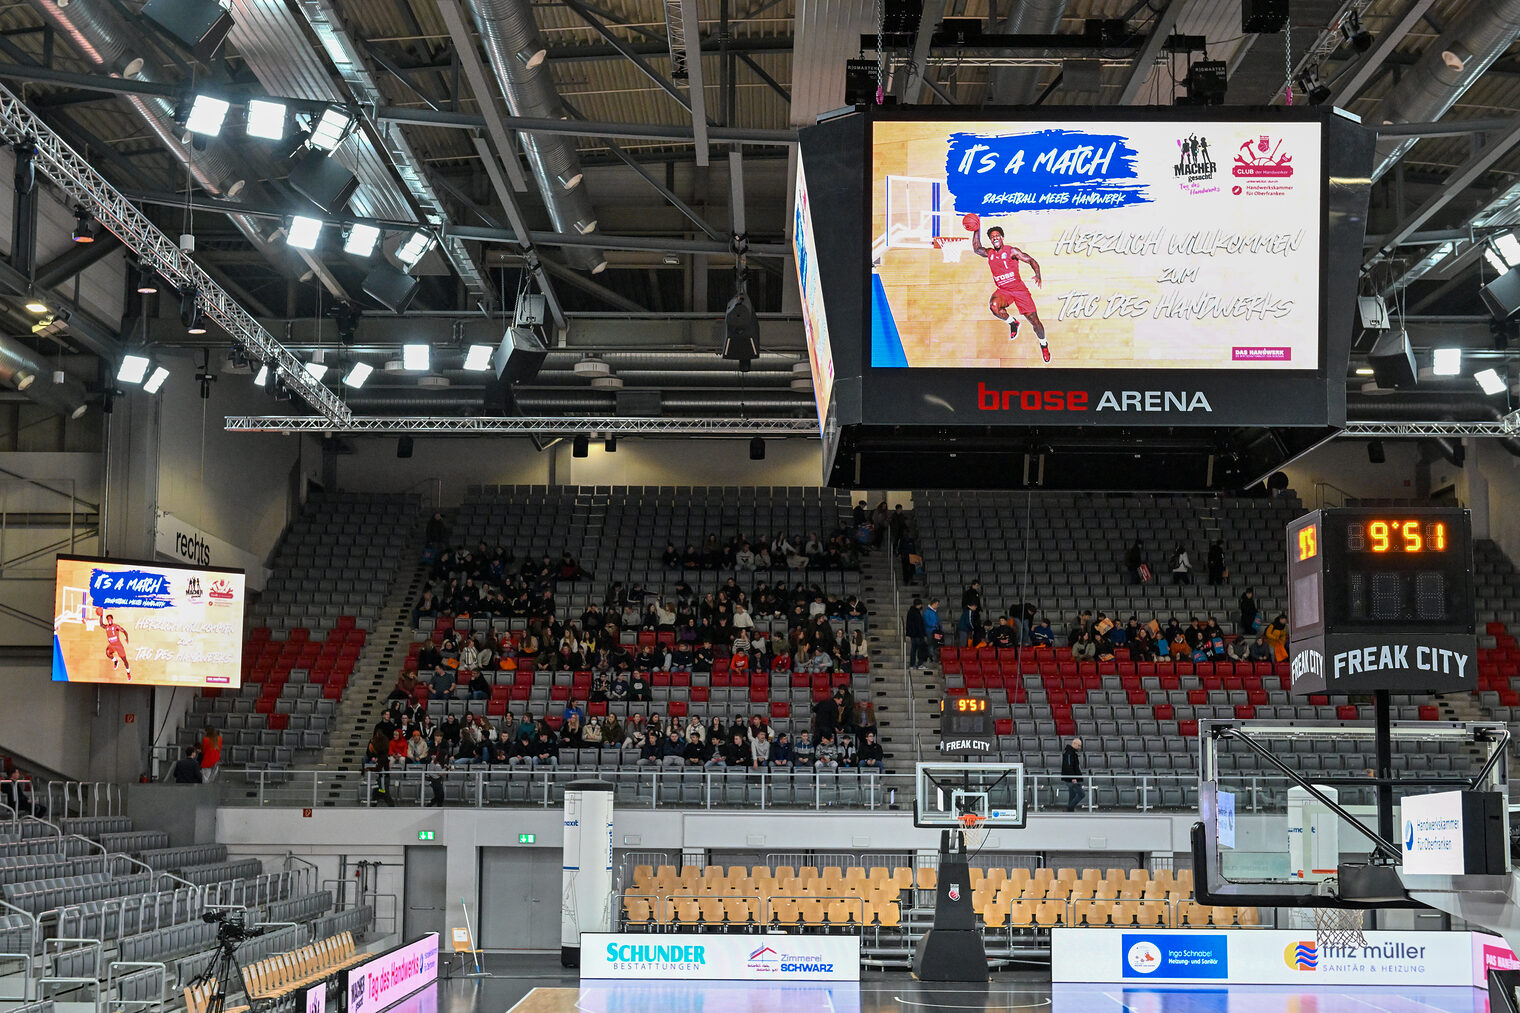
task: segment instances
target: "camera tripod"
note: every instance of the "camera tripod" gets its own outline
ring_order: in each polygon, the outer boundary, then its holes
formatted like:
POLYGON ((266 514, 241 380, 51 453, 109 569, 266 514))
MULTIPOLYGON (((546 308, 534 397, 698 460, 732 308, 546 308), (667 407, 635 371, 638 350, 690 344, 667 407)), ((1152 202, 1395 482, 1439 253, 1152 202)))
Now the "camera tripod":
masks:
POLYGON ((189 983, 191 987, 209 984, 215 985, 216 989, 208 1002, 207 1013, 222 1013, 227 995, 242 984, 241 968, 236 955, 237 943, 219 932, 216 952, 204 971, 189 983))

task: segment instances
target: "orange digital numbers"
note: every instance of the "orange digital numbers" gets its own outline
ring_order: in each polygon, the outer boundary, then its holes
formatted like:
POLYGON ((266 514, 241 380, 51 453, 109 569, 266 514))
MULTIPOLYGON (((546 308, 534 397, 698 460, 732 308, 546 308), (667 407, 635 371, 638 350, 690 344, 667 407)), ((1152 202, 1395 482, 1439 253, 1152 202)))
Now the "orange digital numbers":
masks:
POLYGON ((1298 538, 1299 562, 1314 558, 1318 554, 1317 545, 1317 525, 1309 524, 1298 531, 1298 538))
POLYGON ((975 699, 962 697, 957 699, 956 706, 958 711, 963 712, 980 712, 985 710, 988 702, 984 699, 975 699))
POLYGON ((1391 545, 1389 522, 1380 520, 1369 523, 1370 550, 1379 553, 1387 552, 1391 545))
POLYGON ((1446 547, 1446 524, 1438 522, 1432 526, 1430 542, 1431 546, 1434 551, 1444 551, 1446 547))

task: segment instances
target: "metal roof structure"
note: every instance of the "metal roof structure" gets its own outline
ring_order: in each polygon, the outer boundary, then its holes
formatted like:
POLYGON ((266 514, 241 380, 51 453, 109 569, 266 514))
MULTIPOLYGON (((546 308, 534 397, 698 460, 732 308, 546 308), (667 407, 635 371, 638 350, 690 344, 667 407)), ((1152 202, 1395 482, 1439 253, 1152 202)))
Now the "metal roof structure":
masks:
MULTIPOLYGON (((0 8, 0 84, 163 235, 195 234, 194 263, 256 329, 298 357, 323 349, 330 363, 373 365, 369 385, 349 391, 333 369, 310 398, 325 418, 482 416, 486 375, 462 369, 467 346, 499 340, 523 291, 548 296, 552 355, 518 400, 529 417, 624 415, 639 408, 678 418, 734 417, 816 424, 787 244, 795 129, 845 104, 845 60, 880 58, 889 93, 907 104, 1169 105, 1183 92, 1189 61, 1206 57, 1227 63, 1229 106, 1306 101, 1306 75, 1329 86, 1333 101, 1382 131, 1362 290, 1383 295, 1406 323, 1417 352, 1452 341, 1482 352, 1513 381, 1520 369, 1514 331, 1492 326, 1477 290, 1490 277, 1482 254, 1490 239, 1520 225, 1520 0, 1294 0, 1286 32, 1245 34, 1239 0, 922 0, 918 32, 877 51, 880 3, 849 0, 229 0, 231 29, 215 56, 201 60, 130 0, 23 0, 0 8), (355 118, 332 158, 353 174, 355 189, 344 205, 317 211, 301 193, 292 142, 245 137, 240 125, 212 138, 187 134, 183 120, 196 94, 288 101, 291 133, 333 105, 355 118), (735 232, 743 231, 752 297, 762 316, 763 360, 746 374, 716 355, 723 307, 733 289, 735 232), (364 293, 366 275, 419 227, 438 240, 414 267, 418 295, 398 320, 364 293), (976 19, 988 32, 1069 37, 1068 45, 1004 50, 929 45, 943 18, 976 19), (358 220, 382 227, 380 251, 367 260, 343 252, 344 231, 358 220), (428 375, 386 368, 409 336, 434 347, 428 375), (284 240, 297 212, 327 222, 317 249, 295 250, 284 240), (346 302, 361 311, 353 332, 341 335, 330 311, 346 302), (1122 22, 1120 37, 1085 42, 1093 18, 1122 22), (609 374, 575 367, 586 356, 612 363, 609 374), (1364 49, 1348 39, 1357 23, 1371 35, 1364 49)), ((159 347, 232 347, 229 332, 187 336, 170 299, 151 306, 146 334, 159 347)), ((0 274, 0 312, 22 323, 21 290, 0 274)), ((1363 335, 1352 358, 1352 387, 1369 342, 1363 335)))

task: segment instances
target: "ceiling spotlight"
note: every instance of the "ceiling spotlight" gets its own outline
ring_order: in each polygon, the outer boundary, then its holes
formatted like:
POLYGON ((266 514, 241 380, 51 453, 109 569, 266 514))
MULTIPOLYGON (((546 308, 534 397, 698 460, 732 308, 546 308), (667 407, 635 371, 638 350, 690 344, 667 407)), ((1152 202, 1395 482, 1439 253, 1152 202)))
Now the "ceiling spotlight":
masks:
POLYGON ((187 130, 193 133, 214 137, 219 135, 230 107, 229 101, 206 95, 198 95, 194 99, 185 124, 187 130))
POLYGON ((46 303, 35 298, 31 298, 24 304, 26 310, 34 314, 44 314, 48 312, 50 308, 46 303))
POLYGON ((354 117, 339 106, 327 106, 313 125, 308 142, 315 149, 327 152, 331 152, 339 146, 354 122, 354 117))
POLYGON ((145 265, 141 265, 139 269, 136 291, 140 294, 155 294, 159 291, 155 272, 145 265))
POLYGON ((1371 46, 1373 42, 1373 34, 1364 28, 1361 22, 1360 15, 1356 10, 1352 8, 1341 22, 1340 30, 1344 38, 1359 52, 1366 52, 1371 46))
POLYGON ((291 246, 299 249, 312 250, 316 248, 324 224, 322 220, 306 216, 297 215, 292 218, 290 227, 287 232, 287 243, 291 246))
POLYGON ((667 253, 662 256, 662 263, 666 266, 680 266, 681 262, 680 255, 673 253, 667 253))
POLYGON ((327 373, 329 368, 326 364, 315 361, 304 363, 304 370, 309 377, 318 382, 320 382, 327 373))
POLYGON ((145 355, 134 352, 127 352, 122 358, 116 378, 120 382, 130 384, 140 384, 146 375, 150 364, 149 358, 145 355))
POLYGON ((1310 105, 1321 105, 1330 99, 1332 93, 1330 87, 1321 80, 1317 72, 1313 70, 1305 70, 1298 77, 1296 81, 1301 91, 1305 93, 1310 105))
POLYGON ((72 241, 77 244, 86 244, 95 242, 94 229, 94 224, 91 214, 82 206, 76 206, 72 214, 76 222, 72 235, 72 241))
POLYGON ((347 386, 354 389, 358 389, 362 387, 373 371, 373 367, 366 362, 355 362, 344 377, 342 382, 347 386))
POLYGON ((205 334, 207 330, 198 298, 198 292, 193 288, 188 290, 181 296, 180 317, 189 334, 196 335, 205 334))
POLYGON ((1461 371, 1462 351, 1461 347, 1435 348, 1432 354, 1432 373, 1437 376, 1452 376, 1459 375, 1461 371))
POLYGON ((1484 395, 1493 396, 1505 392, 1507 385, 1496 369, 1488 368, 1474 373, 1474 378, 1484 395))
POLYGON ((414 266, 430 248, 432 243, 432 238, 427 232, 419 230, 413 233, 405 239, 396 252, 397 259, 408 267, 414 266))
POLYGON ((484 371, 491 368, 491 358, 495 349, 493 345, 476 343, 469 346, 463 364, 463 369, 467 371, 484 371))
POLYGON ((149 394, 156 394, 170 375, 170 371, 166 367, 158 366, 143 386, 143 390, 149 394))
POLYGON ((248 104, 247 111, 246 132, 248 136, 277 141, 284 139, 287 115, 287 108, 285 103, 261 99, 251 99, 248 104))
POLYGON ((1370 367, 1359 367, 1354 371, 1356 376, 1371 376, 1375 375, 1375 370, 1370 367))
POLYGON ((350 227, 344 243, 344 249, 345 253, 363 258, 367 258, 372 255, 380 237, 380 231, 378 227, 363 223, 356 223, 350 227))
POLYGON ((261 365, 255 376, 253 381, 256 386, 263 387, 267 384, 269 377, 269 368, 267 364, 261 364, 261 365))
POLYGON ((410 372, 427 372, 430 367, 430 345, 422 343, 408 343, 403 346, 403 369, 410 372))

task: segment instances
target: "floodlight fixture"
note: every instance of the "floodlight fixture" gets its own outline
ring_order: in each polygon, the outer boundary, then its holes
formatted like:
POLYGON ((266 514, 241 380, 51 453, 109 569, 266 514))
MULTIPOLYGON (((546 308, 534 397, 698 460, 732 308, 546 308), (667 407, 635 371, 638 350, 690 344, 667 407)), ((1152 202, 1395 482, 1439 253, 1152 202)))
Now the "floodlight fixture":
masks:
POLYGON ((1484 395, 1493 396, 1506 392, 1507 386, 1503 377, 1493 367, 1478 371, 1474 374, 1474 378, 1484 395))
POLYGON ((312 250, 317 246, 324 224, 323 220, 303 215, 297 215, 292 218, 290 227, 287 232, 287 243, 291 246, 299 249, 312 250))
POLYGON ((50 307, 44 302, 36 298, 31 298, 25 304, 25 309, 29 312, 40 315, 49 312, 50 307))
POLYGON ((268 382, 270 370, 267 364, 261 364, 253 380, 254 384, 259 387, 264 387, 268 382))
POLYGON ((463 370, 481 372, 491 369, 491 359, 495 349, 493 345, 476 343, 469 346, 463 364, 463 370))
POLYGON ((414 232, 403 241, 396 251, 396 256, 398 260, 409 268, 415 265, 426 253, 432 244, 432 237, 425 231, 419 230, 414 232))
POLYGON ((1350 43, 1357 52, 1365 53, 1370 48, 1374 40, 1372 33, 1363 26, 1359 12, 1353 8, 1347 14, 1340 24, 1341 35, 1350 43))
POLYGON ((277 141, 284 139, 288 110, 285 103, 263 99, 251 99, 248 104, 247 111, 246 132, 248 136, 277 141))
POLYGON ((403 346, 403 369, 409 372, 427 372, 430 368, 430 345, 423 343, 408 343, 403 346))
POLYGON ((165 366, 158 366, 144 384, 142 389, 149 394, 156 394, 170 375, 170 371, 165 366))
POLYGON ((327 106, 313 123, 308 143, 315 149, 326 152, 332 152, 339 146, 354 123, 354 116, 340 106, 327 106))
POLYGON ((150 364, 149 356, 136 352, 128 352, 123 355, 116 378, 120 382, 130 384, 141 384, 146 375, 150 364))
POLYGON ((315 361, 304 363, 304 372, 316 382, 321 382, 327 372, 329 367, 324 363, 315 361))
POLYGON ((140 265, 138 275, 136 290, 139 294, 156 294, 159 290, 155 271, 146 265, 140 265))
POLYGON ((344 253, 364 258, 371 257, 380 238, 380 229, 376 226, 364 223, 356 223, 350 227, 344 242, 344 253))
POLYGON ((1432 373, 1437 376, 1455 376, 1461 373, 1462 351, 1461 347, 1434 348, 1432 355, 1432 373))
POLYGON ((188 131, 210 137, 219 136, 230 108, 230 103, 226 100, 204 94, 194 97, 185 125, 188 131))
POLYGON ((201 335, 207 332, 202 311, 199 303, 197 290, 191 287, 181 296, 180 315, 183 324, 190 335, 201 335))
POLYGON ((75 207, 73 214, 75 224, 72 234, 72 241, 77 244, 89 244, 95 241, 94 221, 90 212, 81 205, 75 207))
POLYGON ((347 386, 354 389, 361 389, 373 371, 373 367, 369 364, 364 362, 355 362, 344 377, 342 382, 347 386))

